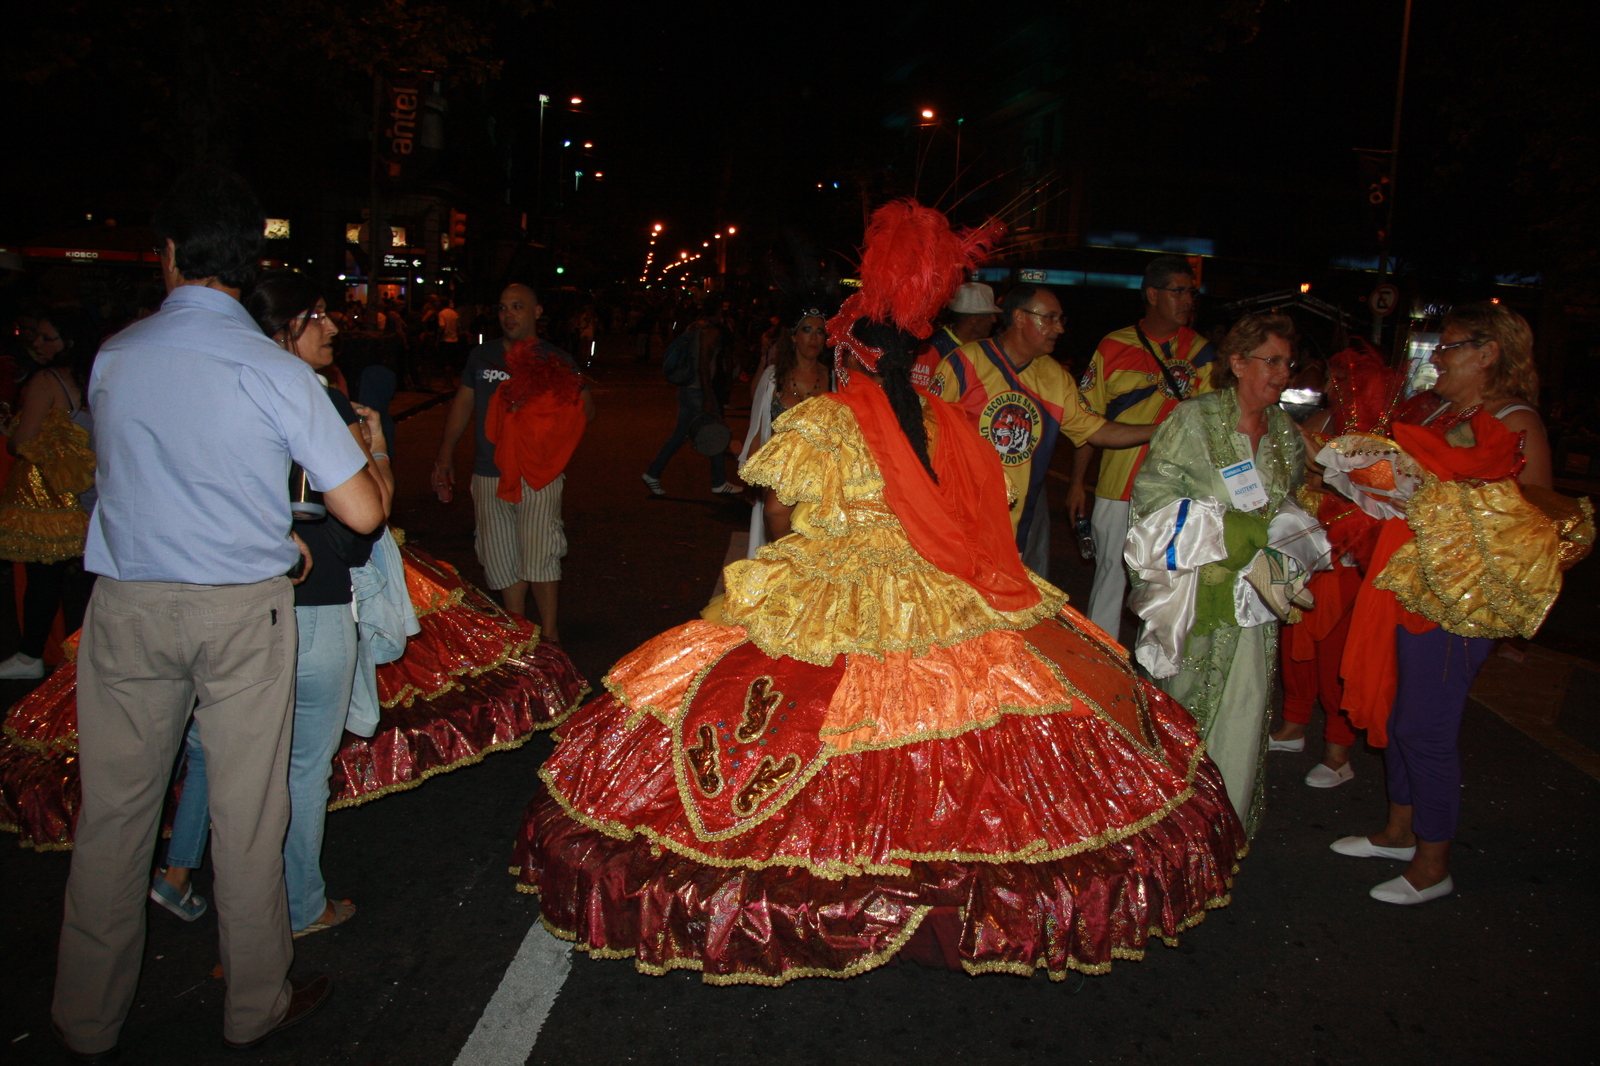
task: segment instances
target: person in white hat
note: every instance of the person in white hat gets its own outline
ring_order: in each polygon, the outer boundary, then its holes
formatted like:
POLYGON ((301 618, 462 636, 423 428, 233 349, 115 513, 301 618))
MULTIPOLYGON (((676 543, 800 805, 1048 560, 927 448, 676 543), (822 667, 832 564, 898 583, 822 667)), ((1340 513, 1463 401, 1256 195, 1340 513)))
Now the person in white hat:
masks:
POLYGON ((929 343, 922 348, 912 368, 912 384, 919 391, 926 391, 934 370, 943 358, 964 344, 989 338, 1000 315, 1000 309, 995 302, 993 288, 983 283, 969 282, 961 285, 945 309, 946 322, 929 337, 929 343))

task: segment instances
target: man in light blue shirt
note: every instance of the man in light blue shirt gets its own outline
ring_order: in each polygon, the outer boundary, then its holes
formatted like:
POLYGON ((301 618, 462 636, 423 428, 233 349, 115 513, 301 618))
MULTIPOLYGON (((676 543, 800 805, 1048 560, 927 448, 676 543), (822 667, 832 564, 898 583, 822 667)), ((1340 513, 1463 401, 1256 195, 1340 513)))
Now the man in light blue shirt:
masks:
POLYGON ((303 553, 290 537, 288 482, 290 460, 301 464, 332 514, 360 533, 383 522, 382 501, 365 459, 308 366, 262 333, 238 301, 258 258, 265 216, 243 179, 222 171, 200 169, 179 180, 155 217, 168 296, 159 312, 104 344, 90 382, 99 500, 88 534, 84 566, 100 575, 85 620, 78 661, 79 765, 83 796, 66 899, 52 1016, 58 1037, 81 1058, 113 1050, 134 995, 143 951, 146 889, 167 783, 192 712, 201 725, 208 766, 216 904, 225 981, 224 1040, 246 1047, 311 1013, 329 994, 329 979, 287 980, 292 954, 281 851, 289 814, 287 783, 297 640, 290 572, 303 553))

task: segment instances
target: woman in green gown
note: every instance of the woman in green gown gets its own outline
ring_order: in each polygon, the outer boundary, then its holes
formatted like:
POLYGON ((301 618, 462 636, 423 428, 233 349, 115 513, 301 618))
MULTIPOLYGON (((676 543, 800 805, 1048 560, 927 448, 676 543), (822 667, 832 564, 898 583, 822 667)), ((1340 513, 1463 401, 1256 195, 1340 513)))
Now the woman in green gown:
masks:
POLYGON ((1277 623, 1241 627, 1235 613, 1234 587, 1267 540, 1268 525, 1304 478, 1304 448, 1300 432, 1277 402, 1291 375, 1295 333, 1292 321, 1281 314, 1251 314, 1238 321, 1220 345, 1221 362, 1213 375, 1216 391, 1184 402, 1159 426, 1132 490, 1130 520, 1133 525, 1176 500, 1213 498, 1227 506, 1223 524, 1228 557, 1201 567, 1195 602, 1195 620, 1184 648, 1180 671, 1156 683, 1186 707, 1195 720, 1248 834, 1254 835, 1262 803, 1262 770, 1270 721, 1269 702, 1277 659, 1277 623))

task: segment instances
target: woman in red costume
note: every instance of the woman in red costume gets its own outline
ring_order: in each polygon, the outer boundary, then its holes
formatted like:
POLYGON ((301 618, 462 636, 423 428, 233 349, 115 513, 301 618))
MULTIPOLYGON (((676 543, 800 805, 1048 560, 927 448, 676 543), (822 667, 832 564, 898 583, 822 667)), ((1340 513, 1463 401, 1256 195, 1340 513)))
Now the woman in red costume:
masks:
MULTIPOLYGON (((1437 406, 1416 425, 1395 425, 1389 484, 1410 480, 1417 486, 1404 501, 1404 515, 1383 521, 1356 601, 1343 663, 1345 709, 1374 746, 1384 745, 1389 803, 1386 826, 1375 834, 1342 838, 1330 846, 1344 856, 1406 861, 1406 871, 1369 892, 1377 900, 1406 906, 1424 903, 1454 892, 1448 857, 1459 815, 1461 770, 1457 739, 1471 683, 1499 637, 1534 636, 1560 591, 1562 571, 1586 554, 1595 534, 1590 505, 1552 492, 1549 450, 1536 409, 1538 386, 1529 327, 1520 315, 1497 304, 1482 303, 1456 308, 1444 318, 1441 342, 1435 350, 1437 406)), ((1329 465, 1344 454, 1353 468, 1363 447, 1336 441, 1321 457, 1329 465)))
MULTIPOLYGON (((1315 788, 1334 788, 1354 778, 1349 753, 1357 738, 1347 715, 1341 709, 1343 690, 1340 668, 1356 594, 1377 534, 1378 521, 1337 493, 1322 491, 1319 469, 1313 468, 1300 492, 1302 506, 1324 526, 1335 549, 1331 569, 1317 573, 1308 587, 1316 605, 1299 622, 1283 627, 1280 649, 1284 694, 1283 725, 1271 735, 1270 751, 1302 752, 1314 705, 1320 700, 1324 715, 1324 752, 1321 761, 1308 772, 1304 783, 1315 788)), ((1308 456, 1315 457, 1328 439, 1354 433, 1387 434, 1399 393, 1400 378, 1371 346, 1359 340, 1330 358, 1329 408, 1304 423, 1308 456)))
MULTIPOLYGON (((381 712, 375 733, 367 738, 347 732, 333 761, 328 810, 359 805, 397 791, 414 788, 429 777, 481 761, 488 753, 520 746, 536 731, 550 728, 574 708, 590 690, 560 647, 543 640, 538 626, 507 613, 448 565, 407 544, 402 549, 407 589, 421 627, 398 660, 376 667, 377 691, 381 712)), ((0 830, 18 833, 20 845, 42 851, 71 849, 79 801, 75 690, 76 635, 64 646, 69 658, 40 686, 10 709, 0 736, 0 830)))
POLYGON ((697 968, 708 983, 778 985, 799 976, 854 976, 899 953, 972 973, 1105 972, 1114 958, 1139 958, 1150 935, 1168 940, 1225 902, 1245 837, 1184 710, 1136 675, 1123 650, 1021 564, 1009 527, 1005 478, 994 453, 957 408, 914 392, 909 375, 913 351, 990 236, 953 234, 942 215, 905 200, 874 213, 861 266, 863 287, 828 325, 849 378, 840 392, 804 401, 775 421, 773 437, 740 471, 749 484, 762 485, 778 539, 725 571, 727 591, 696 620, 662 634, 623 659, 605 679, 608 692, 569 719, 525 818, 514 855, 520 890, 539 893, 545 926, 599 957, 631 957, 642 973, 697 968))

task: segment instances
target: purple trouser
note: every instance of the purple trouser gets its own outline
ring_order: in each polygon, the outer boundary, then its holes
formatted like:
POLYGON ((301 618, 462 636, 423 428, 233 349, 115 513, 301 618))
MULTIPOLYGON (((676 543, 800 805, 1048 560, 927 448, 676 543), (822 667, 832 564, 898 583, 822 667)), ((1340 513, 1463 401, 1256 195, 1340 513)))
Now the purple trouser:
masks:
POLYGON ((1468 693, 1477 673, 1494 647, 1494 639, 1458 637, 1438 627, 1418 636, 1397 625, 1398 687, 1388 724, 1389 744, 1385 755, 1389 801, 1413 807, 1413 829, 1419 840, 1434 843, 1453 840, 1459 815, 1461 779, 1458 736, 1468 693))

